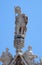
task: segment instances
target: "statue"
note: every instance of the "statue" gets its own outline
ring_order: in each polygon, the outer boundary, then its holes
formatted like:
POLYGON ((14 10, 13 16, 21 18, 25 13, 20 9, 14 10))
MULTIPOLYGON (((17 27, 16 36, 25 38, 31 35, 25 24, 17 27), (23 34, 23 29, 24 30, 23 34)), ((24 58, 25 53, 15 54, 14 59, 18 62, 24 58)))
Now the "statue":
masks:
POLYGON ((28 21, 28 17, 24 14, 21 13, 21 9, 18 5, 16 8, 15 6, 15 13, 17 14, 15 18, 16 19, 15 24, 16 22, 16 34, 24 34, 26 30, 26 25, 28 21))
POLYGON ((12 55, 7 51, 10 49, 6 48, 6 52, 3 52, 0 58, 0 61, 2 61, 3 65, 9 65, 9 64, 12 60, 13 59, 12 55))
POLYGON ((15 34, 14 45, 17 51, 17 52, 21 52, 21 50, 24 46, 24 41, 26 29, 26 26, 28 21, 28 17, 24 14, 21 13, 21 8, 18 6, 16 6, 15 9, 15 34))
POLYGON ((25 60, 30 64, 28 65, 32 65, 32 63, 33 63, 35 58, 37 58, 37 55, 34 55, 32 51, 32 47, 30 46, 28 46, 28 50, 25 52, 23 56, 25 57, 25 60))

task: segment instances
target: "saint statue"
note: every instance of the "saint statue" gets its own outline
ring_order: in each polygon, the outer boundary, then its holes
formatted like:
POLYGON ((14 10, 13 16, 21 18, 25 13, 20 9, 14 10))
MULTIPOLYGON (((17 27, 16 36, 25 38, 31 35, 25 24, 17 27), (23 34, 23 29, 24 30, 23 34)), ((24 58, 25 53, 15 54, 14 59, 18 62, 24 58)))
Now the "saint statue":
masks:
POLYGON ((16 34, 24 34, 26 30, 26 25, 28 21, 28 17, 24 14, 21 13, 21 9, 18 5, 16 8, 15 6, 15 13, 18 15, 15 16, 16 22, 15 20, 16 26, 16 34))

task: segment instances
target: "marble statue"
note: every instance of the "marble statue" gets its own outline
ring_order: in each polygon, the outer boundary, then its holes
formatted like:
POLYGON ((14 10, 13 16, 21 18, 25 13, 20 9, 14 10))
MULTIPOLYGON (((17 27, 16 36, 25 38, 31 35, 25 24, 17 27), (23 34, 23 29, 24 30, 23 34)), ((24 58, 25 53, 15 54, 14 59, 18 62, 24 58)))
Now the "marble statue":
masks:
POLYGON ((28 46, 28 50, 23 54, 25 55, 23 55, 25 59, 29 64, 30 65, 32 65, 35 58, 38 58, 37 55, 33 54, 32 47, 30 46, 28 46))
POLYGON ((18 14, 15 18, 16 18, 16 22, 15 20, 16 26, 16 33, 19 34, 24 34, 26 30, 26 25, 28 21, 28 17, 24 14, 21 13, 21 8, 17 6, 15 9, 15 13, 18 14))
POLYGON ((0 58, 0 61, 2 61, 3 65, 7 65, 12 61, 13 57, 12 56, 8 51, 10 49, 6 48, 6 52, 3 52, 0 58))

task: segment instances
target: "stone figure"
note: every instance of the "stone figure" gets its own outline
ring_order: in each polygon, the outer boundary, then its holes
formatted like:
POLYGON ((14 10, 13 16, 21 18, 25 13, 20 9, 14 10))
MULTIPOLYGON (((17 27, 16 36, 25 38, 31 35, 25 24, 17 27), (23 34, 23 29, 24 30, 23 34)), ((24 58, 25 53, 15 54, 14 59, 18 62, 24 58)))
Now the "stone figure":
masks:
POLYGON ((15 13, 18 14, 15 18, 16 18, 16 22, 15 20, 16 25, 16 29, 14 30, 16 30, 16 34, 24 34, 26 30, 26 25, 28 21, 28 17, 24 14, 21 13, 21 9, 18 5, 15 9, 15 13))
POLYGON ((11 54, 8 52, 8 48, 6 48, 6 52, 3 52, 0 58, 0 61, 2 61, 3 65, 7 65, 11 62, 13 58, 11 54))
POLYGON ((28 50, 23 54, 25 55, 23 55, 25 59, 29 64, 30 65, 32 65, 34 61, 35 58, 37 58, 37 55, 34 55, 32 49, 32 47, 30 46, 28 46, 28 50))

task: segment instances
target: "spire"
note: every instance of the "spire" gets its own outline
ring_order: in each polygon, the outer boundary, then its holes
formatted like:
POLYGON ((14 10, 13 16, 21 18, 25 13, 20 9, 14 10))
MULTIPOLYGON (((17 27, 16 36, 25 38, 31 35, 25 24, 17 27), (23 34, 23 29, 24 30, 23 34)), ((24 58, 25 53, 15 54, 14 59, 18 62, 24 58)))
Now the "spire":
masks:
POLYGON ((14 45, 16 49, 17 52, 21 52, 21 50, 24 46, 24 42, 26 30, 26 26, 28 21, 28 17, 24 14, 21 13, 21 9, 18 5, 16 8, 15 6, 15 14, 19 14, 15 16, 15 32, 14 41, 14 45))

